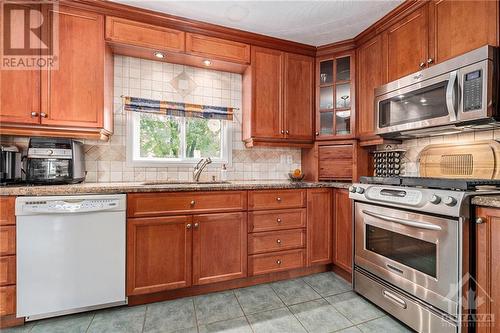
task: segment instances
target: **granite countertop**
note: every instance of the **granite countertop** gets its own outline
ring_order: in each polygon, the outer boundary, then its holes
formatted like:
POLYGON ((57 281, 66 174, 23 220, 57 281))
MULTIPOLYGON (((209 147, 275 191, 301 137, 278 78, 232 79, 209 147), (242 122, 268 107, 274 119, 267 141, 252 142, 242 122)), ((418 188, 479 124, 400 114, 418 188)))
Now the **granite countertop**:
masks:
POLYGON ((86 183, 67 185, 55 185, 35 186, 29 185, 0 187, 0 196, 32 196, 55 195, 92 194, 128 193, 147 192, 207 191, 228 190, 247 190, 270 189, 318 188, 326 187, 337 188, 348 188, 352 183, 336 182, 294 182, 283 180, 267 180, 263 181, 232 181, 225 183, 174 183, 170 182, 152 184, 147 182, 97 183, 86 183))
POLYGON ((486 195, 482 196, 476 196, 472 198, 471 203, 474 205, 479 206, 483 206, 496 208, 500 208, 500 195, 486 195))

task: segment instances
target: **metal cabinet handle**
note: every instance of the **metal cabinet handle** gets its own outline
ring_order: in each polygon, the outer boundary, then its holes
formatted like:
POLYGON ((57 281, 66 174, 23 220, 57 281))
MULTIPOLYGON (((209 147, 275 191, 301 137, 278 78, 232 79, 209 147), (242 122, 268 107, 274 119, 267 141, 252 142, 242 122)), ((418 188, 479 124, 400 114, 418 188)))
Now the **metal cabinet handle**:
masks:
POLYGON ((47 118, 48 115, 46 113, 42 112, 41 111, 40 116, 43 118, 47 118))
POLYGON ((276 200, 279 202, 281 202, 282 198, 281 200, 281 197, 277 197, 276 200))
POLYGON ((31 112, 31 117, 38 117, 38 113, 36 112, 31 112))
POLYGON ((479 218, 476 218, 475 222, 477 223, 475 224, 483 224, 485 221, 485 219, 481 217, 477 217, 479 218))
POLYGON ((282 261, 279 259, 275 262, 279 265, 281 265, 282 261))
POLYGON ((190 229, 192 225, 191 224, 187 224, 186 227, 186 229, 190 229))
POLYGON ((319 136, 320 133, 319 132, 315 132, 315 135, 318 136, 319 136))
POLYGON ((434 61, 434 59, 430 58, 427 60, 427 64, 432 64, 434 61))
POLYGON ((198 228, 199 227, 199 223, 195 222, 197 223, 194 223, 194 228, 198 228))
POLYGON ((284 134, 284 130, 279 131, 282 133, 280 134, 284 134))
POLYGON ((280 244, 283 242, 279 239, 278 238, 276 242, 278 243, 276 244, 280 244))
POLYGON ((419 65, 420 68, 424 68, 426 64, 426 62, 421 62, 419 65))
POLYGON ((277 218, 277 223, 281 223, 282 221, 282 219, 281 218, 277 218))
POLYGON ((194 206, 196 202, 194 201, 196 200, 192 200, 190 203, 191 206, 194 206))
POLYGON ((285 133, 288 134, 289 134, 289 130, 286 130, 285 133))

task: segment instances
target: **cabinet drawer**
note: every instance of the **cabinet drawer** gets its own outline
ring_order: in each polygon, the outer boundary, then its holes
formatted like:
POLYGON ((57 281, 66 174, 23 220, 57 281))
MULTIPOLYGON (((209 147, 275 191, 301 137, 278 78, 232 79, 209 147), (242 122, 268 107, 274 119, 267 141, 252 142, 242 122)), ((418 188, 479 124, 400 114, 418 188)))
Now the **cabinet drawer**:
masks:
POLYGON ((114 17, 106 16, 106 39, 113 42, 161 50, 165 50, 183 52, 185 49, 185 33, 181 31, 143 23, 114 17))
POLYGON ((301 208, 299 209, 276 210, 272 211, 256 211, 248 213, 249 225, 248 232, 254 232, 269 231, 273 230, 288 229, 306 227, 306 208, 301 208))
POLYGON ((345 145, 319 146, 319 179, 351 179, 353 174, 353 145, 349 144, 345 145))
POLYGON ((250 45, 217 38, 196 34, 186 33, 186 52, 192 54, 206 57, 238 62, 245 63, 250 63, 250 45))
POLYGON ((16 287, 14 286, 7 286, 5 287, 0 287, 0 316, 15 314, 16 302, 16 287))
POLYGON ((127 209, 129 217, 139 217, 202 213, 208 213, 215 212, 219 213, 226 212, 246 210, 247 204, 247 196, 245 191, 218 191, 216 192, 177 192, 143 193, 129 194, 127 209))
POLYGON ((5 257, 0 257, 0 286, 11 285, 16 283, 16 257, 14 256, 7 256, 5 257))
POLYGON ((15 225, 15 197, 0 197, 0 225, 15 225))
POLYGON ((305 252, 302 248, 298 250, 293 250, 276 252, 272 253, 255 255, 249 256, 249 275, 256 275, 279 271, 300 268, 305 266, 305 252))
POLYGON ((248 197, 248 201, 249 209, 252 210, 279 209, 286 208, 300 208, 306 206, 306 190, 270 190, 268 191, 253 191, 249 192, 248 197))
POLYGON ((249 234, 249 254, 254 254, 301 248, 305 247, 306 234, 304 229, 294 229, 292 230, 288 230, 264 232, 259 233, 249 234))
POLYGON ((14 226, 1 226, 0 229, 0 255, 11 255, 15 254, 16 246, 16 227, 14 226))

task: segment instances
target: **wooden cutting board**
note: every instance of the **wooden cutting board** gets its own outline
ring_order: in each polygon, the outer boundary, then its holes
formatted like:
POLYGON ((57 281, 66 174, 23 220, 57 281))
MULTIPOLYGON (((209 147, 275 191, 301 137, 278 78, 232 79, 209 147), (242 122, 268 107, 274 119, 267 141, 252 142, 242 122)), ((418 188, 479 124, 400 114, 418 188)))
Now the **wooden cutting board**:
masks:
POLYGON ((421 177, 461 178, 486 179, 500 179, 500 143, 494 140, 490 140, 463 144, 435 144, 427 146, 421 151, 419 159, 419 171, 421 177))

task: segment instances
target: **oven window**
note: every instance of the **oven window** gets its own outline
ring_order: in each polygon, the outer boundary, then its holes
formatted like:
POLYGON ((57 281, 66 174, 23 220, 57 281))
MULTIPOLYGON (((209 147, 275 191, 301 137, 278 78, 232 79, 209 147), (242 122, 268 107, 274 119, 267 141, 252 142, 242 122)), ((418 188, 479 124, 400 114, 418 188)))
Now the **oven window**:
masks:
POLYGON ((435 278, 437 277, 436 272, 436 267, 437 249, 436 244, 432 243, 380 228, 370 225, 366 225, 366 249, 410 267, 435 278))
POLYGON ((379 105, 379 127, 384 128, 407 123, 411 123, 449 115, 446 103, 446 90, 448 81, 444 81, 409 93, 403 94, 381 101, 379 105))
POLYGON ((29 176, 31 180, 54 180, 70 178, 71 160, 67 159, 62 160, 54 159, 33 159, 30 161, 29 176))

